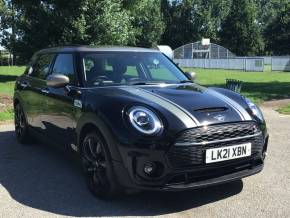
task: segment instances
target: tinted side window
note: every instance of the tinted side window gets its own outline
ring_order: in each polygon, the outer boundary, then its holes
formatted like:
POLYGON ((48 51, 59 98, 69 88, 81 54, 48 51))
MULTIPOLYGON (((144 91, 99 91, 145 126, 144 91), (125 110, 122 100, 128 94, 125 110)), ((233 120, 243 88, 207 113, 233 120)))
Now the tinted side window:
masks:
POLYGON ((56 58, 55 62, 53 67, 52 74, 60 74, 65 75, 69 77, 70 81, 71 84, 75 82, 75 75, 74 66, 73 55, 71 54, 59 54, 56 58))
POLYGON ((45 80, 49 73, 49 71, 52 61, 54 57, 54 54, 46 54, 39 56, 39 57, 36 62, 33 68, 33 71, 30 75, 37 78, 45 80))

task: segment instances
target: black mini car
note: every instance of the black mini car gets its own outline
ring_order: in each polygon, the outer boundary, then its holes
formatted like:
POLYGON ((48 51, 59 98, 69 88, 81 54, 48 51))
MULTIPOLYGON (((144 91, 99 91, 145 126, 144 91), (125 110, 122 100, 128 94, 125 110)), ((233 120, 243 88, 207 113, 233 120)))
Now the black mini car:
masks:
POLYGON ((231 181, 255 174, 262 170, 268 142, 268 135, 263 115, 257 106, 237 93, 222 88, 206 88, 192 82, 192 74, 185 73, 161 52, 153 49, 132 48, 71 46, 47 49, 40 51, 33 56, 24 74, 17 79, 14 93, 15 124, 17 139, 22 143, 27 143, 34 136, 51 143, 71 149, 79 154, 89 188, 96 196, 107 197, 117 193, 121 190, 187 190, 231 181))

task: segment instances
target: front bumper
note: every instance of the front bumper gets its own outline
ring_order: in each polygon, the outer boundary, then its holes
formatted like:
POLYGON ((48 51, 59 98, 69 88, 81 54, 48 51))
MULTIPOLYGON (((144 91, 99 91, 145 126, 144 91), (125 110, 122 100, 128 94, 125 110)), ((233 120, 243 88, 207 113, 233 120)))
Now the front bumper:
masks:
POLYGON ((258 165, 253 168, 241 170, 234 173, 228 174, 213 178, 210 178, 205 180, 189 183, 168 185, 163 188, 163 190, 182 190, 195 189, 225 183, 237 180, 256 174, 262 171, 264 166, 265 165, 262 164, 258 165))
POLYGON ((162 181, 141 179, 138 177, 132 177, 126 168, 119 162, 115 162, 114 165, 116 175, 121 186, 125 188, 142 190, 165 191, 179 191, 195 189, 216 185, 234 181, 259 173, 263 170, 264 164, 262 159, 257 159, 252 162, 248 162, 243 165, 230 166, 227 172, 220 168, 215 170, 221 172, 218 174, 207 174, 208 170, 197 170, 178 172, 177 173, 173 172, 167 176, 162 181), (193 177, 187 176, 189 175, 193 177), (256 162, 253 164, 251 163, 256 162))
MULTIPOLYGON (((241 143, 252 142, 252 156, 238 159, 215 163, 205 164, 205 149, 209 149, 205 145, 198 148, 194 146, 179 148, 173 145, 169 150, 154 148, 136 148, 136 146, 127 146, 120 144, 118 146, 122 159, 120 162, 114 161, 115 172, 119 182, 122 186, 127 188, 151 190, 172 191, 194 189, 219 184, 233 181, 256 174, 262 171, 264 164, 264 160, 267 149, 268 141, 268 134, 264 132, 258 137, 230 142, 225 142, 228 146, 241 143), (145 173, 144 166, 149 163, 153 163, 156 169, 154 174, 150 175, 145 173)), ((223 147, 225 143, 218 143, 210 146, 223 147)))

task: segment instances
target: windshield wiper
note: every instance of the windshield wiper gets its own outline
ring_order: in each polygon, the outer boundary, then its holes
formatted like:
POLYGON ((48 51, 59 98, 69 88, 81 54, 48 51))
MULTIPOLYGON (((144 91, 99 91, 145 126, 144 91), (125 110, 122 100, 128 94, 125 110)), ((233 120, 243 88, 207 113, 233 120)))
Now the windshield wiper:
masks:
POLYGON ((183 80, 178 83, 193 83, 193 81, 189 80, 183 80))
POLYGON ((141 82, 137 82, 135 83, 131 83, 129 84, 134 86, 135 85, 154 85, 163 84, 161 83, 155 83, 141 82))

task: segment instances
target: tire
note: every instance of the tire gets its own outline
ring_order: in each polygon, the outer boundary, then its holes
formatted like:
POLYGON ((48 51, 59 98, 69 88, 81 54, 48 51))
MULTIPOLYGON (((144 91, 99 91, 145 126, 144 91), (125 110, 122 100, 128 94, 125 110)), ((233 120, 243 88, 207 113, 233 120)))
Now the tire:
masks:
POLYGON ((30 134, 29 135, 29 130, 28 125, 24 111, 21 105, 19 103, 15 106, 14 111, 14 116, 15 130, 17 141, 22 144, 27 144, 33 140, 31 140, 32 138, 30 134))
POLYGON ((81 162, 83 170, 89 190, 95 197, 103 199, 110 199, 117 196, 120 192, 120 188, 115 179, 111 158, 106 141, 103 138, 100 133, 96 131, 92 131, 85 136, 81 146, 81 162))

